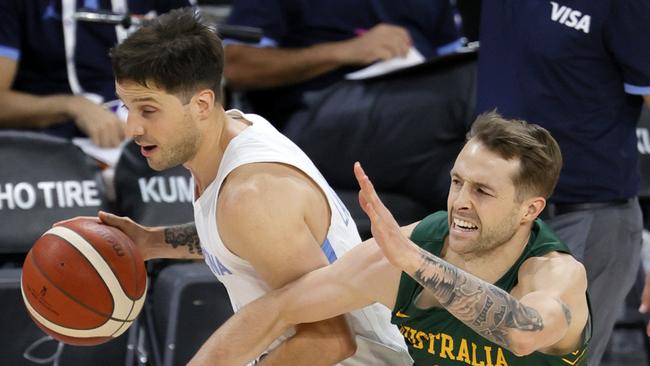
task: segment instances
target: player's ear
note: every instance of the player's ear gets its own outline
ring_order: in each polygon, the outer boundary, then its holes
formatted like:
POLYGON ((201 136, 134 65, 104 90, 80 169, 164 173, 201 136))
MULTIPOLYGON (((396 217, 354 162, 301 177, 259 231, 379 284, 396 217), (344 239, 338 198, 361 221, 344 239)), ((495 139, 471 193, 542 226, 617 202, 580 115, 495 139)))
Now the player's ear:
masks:
POLYGON ((545 207, 547 201, 542 197, 532 197, 528 199, 524 200, 522 207, 523 212, 522 221, 527 222, 531 222, 537 218, 541 213, 545 207))
POLYGON ((203 89, 196 93, 192 98, 191 102, 194 110, 198 115, 200 117, 206 118, 215 106, 216 98, 214 91, 210 89, 203 89))

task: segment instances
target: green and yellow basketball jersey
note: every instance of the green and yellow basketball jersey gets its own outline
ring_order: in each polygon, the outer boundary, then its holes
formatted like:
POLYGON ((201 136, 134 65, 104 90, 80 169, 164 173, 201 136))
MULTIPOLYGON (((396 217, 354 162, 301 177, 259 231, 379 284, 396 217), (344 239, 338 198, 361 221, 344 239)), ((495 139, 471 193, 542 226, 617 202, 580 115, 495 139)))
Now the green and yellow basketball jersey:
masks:
MULTIPOLYGON (((420 309, 414 305, 416 297, 422 290, 421 286, 407 274, 402 273, 397 299, 392 315, 392 323, 398 326, 405 340, 416 366, 457 366, 461 365, 480 366, 540 366, 561 365, 578 366, 587 365, 586 348, 591 332, 590 322, 586 328, 583 345, 571 353, 564 355, 549 355, 538 352, 522 357, 516 356, 504 348, 482 337, 443 308, 436 307, 427 309, 420 309)), ((522 255, 506 274, 494 284, 508 293, 517 283, 518 269, 527 258, 543 255, 552 251, 569 252, 568 247, 558 239, 552 231, 540 220, 536 220, 528 243, 522 255)), ((436 255, 440 254, 445 239, 449 231, 446 212, 442 211, 428 216, 415 228, 410 239, 424 249, 436 255)))

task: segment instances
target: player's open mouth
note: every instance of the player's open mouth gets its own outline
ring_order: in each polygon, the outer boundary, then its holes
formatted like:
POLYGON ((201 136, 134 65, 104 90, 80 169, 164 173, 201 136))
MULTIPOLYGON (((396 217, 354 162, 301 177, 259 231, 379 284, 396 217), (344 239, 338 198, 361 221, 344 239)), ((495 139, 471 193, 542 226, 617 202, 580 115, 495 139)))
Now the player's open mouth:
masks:
POLYGON ((454 228, 458 229, 458 230, 466 232, 470 232, 474 231, 478 229, 478 226, 470 222, 461 219, 455 218, 453 220, 453 224, 454 228))
POLYGON ((149 157, 157 147, 157 145, 147 145, 145 146, 141 146, 141 154, 146 157, 149 157))

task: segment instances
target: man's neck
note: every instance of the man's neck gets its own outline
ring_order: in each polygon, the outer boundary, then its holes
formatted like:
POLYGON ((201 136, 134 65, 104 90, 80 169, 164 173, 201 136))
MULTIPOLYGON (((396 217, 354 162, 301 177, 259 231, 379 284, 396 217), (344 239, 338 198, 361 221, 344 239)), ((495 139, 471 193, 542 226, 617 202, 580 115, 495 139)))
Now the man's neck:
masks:
POLYGON ((496 248, 478 253, 474 253, 467 255, 463 255, 449 251, 447 244, 448 237, 445 241, 445 250, 441 254, 441 258, 458 267, 489 283, 495 283, 511 268, 524 251, 530 237, 531 230, 530 226, 520 228, 510 240, 496 248))
POLYGON ((222 109, 218 109, 215 113, 213 118, 205 124, 205 128, 200 139, 199 146, 197 152, 193 159, 183 165, 191 171, 195 184, 195 197, 199 197, 210 183, 213 182, 217 175, 227 147, 231 140, 241 132, 246 126, 241 122, 230 118, 222 109))

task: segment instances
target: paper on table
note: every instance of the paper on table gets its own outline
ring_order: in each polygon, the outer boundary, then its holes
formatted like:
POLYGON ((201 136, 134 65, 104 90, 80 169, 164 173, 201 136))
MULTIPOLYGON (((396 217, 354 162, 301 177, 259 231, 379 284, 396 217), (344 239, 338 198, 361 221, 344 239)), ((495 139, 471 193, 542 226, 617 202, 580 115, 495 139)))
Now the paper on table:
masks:
POLYGON ((346 79, 351 80, 358 80, 370 78, 386 74, 393 71, 409 67, 423 63, 425 59, 419 51, 413 47, 411 47, 408 53, 405 57, 398 57, 383 61, 377 62, 365 68, 345 75, 346 79))

